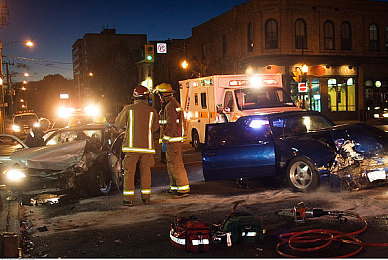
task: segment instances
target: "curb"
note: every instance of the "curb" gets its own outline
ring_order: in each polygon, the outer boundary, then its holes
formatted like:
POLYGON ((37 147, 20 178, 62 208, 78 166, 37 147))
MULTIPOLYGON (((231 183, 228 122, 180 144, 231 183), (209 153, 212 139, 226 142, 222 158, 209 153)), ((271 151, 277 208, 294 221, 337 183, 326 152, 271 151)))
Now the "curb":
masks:
POLYGON ((20 233, 20 227, 19 210, 21 205, 19 200, 13 198, 11 191, 6 188, 2 185, 0 188, 0 257, 5 258, 15 258, 19 257, 20 253, 21 238, 20 233))

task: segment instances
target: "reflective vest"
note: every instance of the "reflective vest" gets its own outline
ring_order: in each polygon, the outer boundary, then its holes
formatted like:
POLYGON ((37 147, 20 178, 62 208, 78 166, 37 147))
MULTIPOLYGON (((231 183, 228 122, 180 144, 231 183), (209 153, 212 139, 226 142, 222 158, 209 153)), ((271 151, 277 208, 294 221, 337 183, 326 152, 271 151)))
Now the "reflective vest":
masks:
POLYGON ((166 142, 182 142, 187 139, 184 135, 184 117, 183 110, 178 102, 172 97, 162 109, 159 122, 160 126, 160 136, 159 143, 166 142))
POLYGON ((120 113, 117 117, 115 123, 117 127, 122 128, 126 125, 126 131, 122 146, 122 151, 125 152, 150 153, 155 153, 152 133, 157 131, 159 127, 158 116, 156 110, 147 104, 146 100, 136 100, 134 104, 126 106, 120 113))

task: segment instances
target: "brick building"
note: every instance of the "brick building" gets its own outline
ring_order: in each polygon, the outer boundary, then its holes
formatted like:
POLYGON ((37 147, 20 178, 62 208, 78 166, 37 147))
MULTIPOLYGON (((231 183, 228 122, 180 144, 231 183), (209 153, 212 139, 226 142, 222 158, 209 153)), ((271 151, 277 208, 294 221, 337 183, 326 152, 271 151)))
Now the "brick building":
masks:
POLYGON ((134 89, 140 81, 136 64, 144 58, 144 46, 147 42, 147 34, 116 34, 116 29, 105 29, 100 33, 86 33, 82 39, 76 40, 72 47, 73 63, 73 75, 78 89, 77 102, 79 106, 85 105, 89 102, 97 102, 102 105, 105 113, 118 113, 121 109, 122 105, 128 103, 133 89, 134 89))
POLYGON ((187 55, 194 65, 193 71, 199 72, 203 75, 258 73, 282 73, 284 83, 296 103, 305 108, 320 111, 333 120, 354 120, 372 117, 374 107, 388 106, 388 3, 372 1, 352 0, 325 0, 251 0, 192 29, 192 37, 186 40, 187 55), (297 81, 306 81, 308 92, 299 92, 297 81), (304 75, 301 70, 304 64, 308 66, 308 72, 304 75))

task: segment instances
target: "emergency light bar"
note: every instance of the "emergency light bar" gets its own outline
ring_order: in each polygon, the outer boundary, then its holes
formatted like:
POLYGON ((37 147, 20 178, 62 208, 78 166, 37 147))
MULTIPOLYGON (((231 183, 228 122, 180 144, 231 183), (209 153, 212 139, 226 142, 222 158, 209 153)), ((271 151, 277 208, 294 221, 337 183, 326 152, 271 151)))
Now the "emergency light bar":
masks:
POLYGON ((263 80, 263 85, 278 85, 278 84, 275 80, 271 79, 267 80, 263 80))
POLYGON ((248 84, 248 80, 230 80, 229 82, 229 86, 236 87, 243 86, 247 86, 248 84))

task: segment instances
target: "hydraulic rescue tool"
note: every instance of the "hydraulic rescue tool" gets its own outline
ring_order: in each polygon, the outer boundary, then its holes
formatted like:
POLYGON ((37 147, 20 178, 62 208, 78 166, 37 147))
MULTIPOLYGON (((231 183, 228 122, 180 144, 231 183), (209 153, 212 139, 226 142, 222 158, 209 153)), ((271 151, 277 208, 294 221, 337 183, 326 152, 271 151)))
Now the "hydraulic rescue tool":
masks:
POLYGON ((326 211, 322 209, 318 208, 309 208, 305 206, 304 202, 300 202, 292 209, 286 209, 280 210, 276 212, 275 213, 280 216, 289 216, 294 218, 295 222, 299 223, 303 223, 305 222, 307 218, 313 218, 325 216, 329 215, 334 217, 340 220, 346 221, 346 218, 343 217, 344 213, 343 211, 326 211))
POLYGON ((323 249, 333 249, 330 246, 333 242, 338 243, 342 243, 341 250, 338 250, 338 244, 335 245, 335 250, 332 250, 333 254, 339 253, 343 255, 335 255, 336 258, 346 258, 358 254, 366 246, 383 247, 387 247, 388 243, 366 243, 357 238, 356 236, 366 230, 367 226, 366 220, 357 214, 349 211, 328 211, 318 208, 309 208, 304 205, 304 202, 300 202, 292 209, 276 211, 276 215, 293 217, 296 223, 304 223, 307 218, 313 218, 327 216, 332 216, 342 222, 347 222, 347 217, 359 219, 363 223, 363 227, 358 230, 346 233, 340 231, 322 228, 318 228, 292 232, 283 233, 279 235, 279 242, 276 247, 276 251, 282 256, 287 257, 311 257, 312 254, 315 257, 320 257, 315 254, 321 254, 325 257, 333 257, 327 252, 323 252, 323 249))

